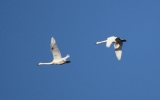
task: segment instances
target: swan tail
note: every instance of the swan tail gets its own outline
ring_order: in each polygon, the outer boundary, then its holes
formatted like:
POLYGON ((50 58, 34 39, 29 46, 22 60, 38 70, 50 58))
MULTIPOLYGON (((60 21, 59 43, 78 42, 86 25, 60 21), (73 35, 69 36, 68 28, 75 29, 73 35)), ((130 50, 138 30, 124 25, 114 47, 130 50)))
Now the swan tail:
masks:
POLYGON ((65 60, 69 58, 70 56, 68 53, 67 56, 63 58, 65 60))

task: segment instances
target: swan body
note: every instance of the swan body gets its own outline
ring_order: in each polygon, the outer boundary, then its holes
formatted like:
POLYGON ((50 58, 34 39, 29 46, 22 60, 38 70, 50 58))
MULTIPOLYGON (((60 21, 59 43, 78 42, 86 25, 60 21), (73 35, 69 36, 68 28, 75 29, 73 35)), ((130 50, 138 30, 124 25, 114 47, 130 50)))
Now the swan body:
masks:
POLYGON ((70 63, 70 61, 66 60, 71 56, 67 55, 67 56, 62 58, 61 54, 56 43, 55 39, 53 37, 51 38, 51 42, 50 46, 52 54, 53 54, 53 58, 54 58, 52 62, 44 63, 40 62, 39 64, 38 62, 38 66, 43 65, 53 65, 51 64, 61 65, 66 63, 70 63))
POLYGON ((106 43, 106 47, 110 47, 111 44, 114 43, 114 47, 116 56, 118 60, 120 60, 122 55, 122 50, 123 42, 127 42, 126 41, 125 39, 118 38, 120 37, 110 36, 112 37, 108 37, 107 40, 102 41, 98 42, 95 43, 97 44, 106 43))

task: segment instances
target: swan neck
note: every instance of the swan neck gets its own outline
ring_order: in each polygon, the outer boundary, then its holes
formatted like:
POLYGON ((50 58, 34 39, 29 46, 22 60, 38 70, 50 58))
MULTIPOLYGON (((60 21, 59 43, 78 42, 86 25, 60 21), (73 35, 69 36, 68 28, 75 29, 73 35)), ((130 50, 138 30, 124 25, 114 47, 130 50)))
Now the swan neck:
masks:
POLYGON ((97 43, 95 44, 99 44, 107 42, 105 39, 104 41, 95 42, 97 43))
POLYGON ((50 62, 48 63, 40 63, 37 65, 50 65, 54 63, 50 62))

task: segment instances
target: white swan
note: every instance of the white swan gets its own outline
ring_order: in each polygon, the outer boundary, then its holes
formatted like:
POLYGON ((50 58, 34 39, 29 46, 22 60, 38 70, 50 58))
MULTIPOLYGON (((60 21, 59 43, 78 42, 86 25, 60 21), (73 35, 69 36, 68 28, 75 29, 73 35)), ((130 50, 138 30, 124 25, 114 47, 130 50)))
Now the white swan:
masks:
POLYGON ((122 52, 122 48, 123 42, 127 42, 126 41, 125 39, 118 38, 120 37, 110 36, 112 37, 106 38, 108 39, 103 41, 97 42, 95 43, 98 44, 105 43, 106 41, 106 47, 110 47, 110 46, 112 43, 113 41, 114 45, 115 53, 118 60, 122 59, 121 58, 122 52))
POLYGON ((61 65, 66 63, 70 63, 70 61, 67 61, 67 58, 71 57, 68 55, 65 57, 63 59, 57 45, 56 46, 56 42, 54 38, 52 36, 51 40, 51 44, 50 44, 52 55, 53 53, 53 58, 54 58, 52 62, 44 63, 40 63, 42 62, 38 63, 39 67, 41 65, 50 65, 54 64, 61 65))

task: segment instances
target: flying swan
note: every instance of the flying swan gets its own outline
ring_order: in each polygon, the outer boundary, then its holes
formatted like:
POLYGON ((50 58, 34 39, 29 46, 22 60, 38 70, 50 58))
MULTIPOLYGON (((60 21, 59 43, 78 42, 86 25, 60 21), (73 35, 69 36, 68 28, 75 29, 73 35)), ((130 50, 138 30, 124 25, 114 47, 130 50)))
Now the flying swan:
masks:
POLYGON ((122 52, 122 48, 123 42, 127 42, 126 41, 125 39, 118 38, 120 37, 110 36, 112 37, 108 37, 107 40, 102 41, 98 42, 95 43, 98 44, 105 43, 106 41, 106 47, 110 47, 110 46, 112 43, 113 41, 114 45, 115 53, 118 60, 122 59, 121 58, 122 52))
POLYGON ((61 65, 66 63, 70 63, 71 62, 66 59, 70 57, 68 54, 66 57, 62 58, 62 57, 57 45, 56 46, 56 42, 54 38, 52 36, 51 40, 51 44, 50 45, 51 51, 53 55, 53 59, 54 58, 52 62, 44 63, 40 63, 42 62, 38 63, 38 66, 43 65, 53 65, 51 64, 61 65))

